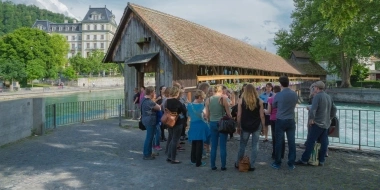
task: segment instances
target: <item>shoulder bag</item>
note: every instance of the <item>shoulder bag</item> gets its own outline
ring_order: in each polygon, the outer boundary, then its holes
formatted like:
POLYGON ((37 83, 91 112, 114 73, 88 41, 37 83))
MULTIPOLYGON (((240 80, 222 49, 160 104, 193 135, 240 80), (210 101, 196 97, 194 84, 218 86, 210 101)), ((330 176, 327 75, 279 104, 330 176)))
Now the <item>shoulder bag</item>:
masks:
POLYGON ((144 130, 146 130, 146 127, 143 125, 142 120, 142 116, 143 118, 142 114, 142 110, 143 104, 144 103, 146 99, 144 99, 144 100, 141 104, 141 108, 140 109, 141 113, 140 111, 141 115, 139 123, 139 129, 144 130))
MULTIPOLYGON (((178 114, 176 112, 172 112, 166 108, 165 108, 163 116, 161 118, 162 125, 163 124, 167 126, 172 128, 173 127, 174 127, 176 122, 178 118, 178 114)), ((167 100, 166 103, 167 105, 167 100)), ((165 107, 167 107, 166 105, 165 107)))
MULTIPOLYGON (((218 127, 218 131, 221 133, 235 133, 236 131, 236 121, 232 118, 226 115, 219 120, 218 127)), ((223 101, 223 97, 221 97, 222 102, 221 104, 219 99, 219 102, 224 108, 223 101)))

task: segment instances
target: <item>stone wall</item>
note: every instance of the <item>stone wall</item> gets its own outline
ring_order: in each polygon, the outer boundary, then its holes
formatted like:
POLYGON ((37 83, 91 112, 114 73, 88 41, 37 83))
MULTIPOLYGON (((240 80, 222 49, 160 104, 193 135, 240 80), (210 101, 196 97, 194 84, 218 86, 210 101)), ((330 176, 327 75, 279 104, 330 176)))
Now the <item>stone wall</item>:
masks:
POLYGON ((120 86, 120 87, 124 86, 124 77, 95 77, 93 78, 78 78, 78 80, 76 84, 71 84, 74 86, 83 87, 94 87, 92 86, 99 87, 111 87, 120 86))
POLYGON ((376 92, 377 91, 373 91, 363 90, 364 91, 358 90, 354 91, 350 90, 344 91, 343 90, 339 91, 329 91, 328 89, 327 93, 332 97, 334 101, 339 102, 361 103, 380 104, 380 91, 376 92))
POLYGON ((0 101, 0 146, 9 143, 14 142, 23 138, 27 137, 31 135, 33 130, 37 134, 43 134, 43 129, 45 122, 45 103, 44 99, 40 98, 30 98, 26 99, 23 99, 7 101, 0 101))

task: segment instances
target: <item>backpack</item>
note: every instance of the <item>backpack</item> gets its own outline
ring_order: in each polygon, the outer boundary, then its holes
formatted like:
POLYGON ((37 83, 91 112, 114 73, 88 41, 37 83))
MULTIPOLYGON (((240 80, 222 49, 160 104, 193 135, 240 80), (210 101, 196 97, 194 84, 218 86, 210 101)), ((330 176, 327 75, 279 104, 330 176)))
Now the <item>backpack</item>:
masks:
POLYGON ((239 162, 239 164, 238 168, 240 172, 248 172, 250 168, 250 161, 248 156, 244 156, 239 162))

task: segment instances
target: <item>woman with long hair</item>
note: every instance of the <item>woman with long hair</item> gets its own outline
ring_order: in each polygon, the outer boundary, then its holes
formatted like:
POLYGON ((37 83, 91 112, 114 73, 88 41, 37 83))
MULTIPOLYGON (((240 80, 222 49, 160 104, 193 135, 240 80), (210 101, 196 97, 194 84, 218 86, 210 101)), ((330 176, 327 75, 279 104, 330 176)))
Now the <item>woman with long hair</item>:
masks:
POLYGON ((228 102, 226 97, 225 99, 222 93, 223 93, 223 85, 215 85, 214 88, 214 95, 209 98, 205 103, 206 109, 206 117, 210 123, 211 141, 211 170, 217 170, 216 164, 215 164, 218 145, 219 142, 220 144, 221 168, 222 172, 226 170, 226 162, 227 152, 226 147, 228 134, 224 133, 220 133, 218 130, 218 126, 219 120, 226 114, 229 118, 231 115, 228 102))
POLYGON ((157 119, 156 114, 157 111, 160 111, 160 106, 153 101, 155 97, 155 92, 154 87, 150 86, 145 89, 145 94, 144 98, 141 102, 141 110, 142 114, 141 116, 141 120, 143 124, 146 128, 146 136, 144 144, 143 155, 143 159, 146 160, 151 160, 156 158, 152 155, 152 145, 155 132, 157 119))
MULTIPOLYGON (((168 128, 169 133, 166 150, 167 156, 167 161, 173 163, 171 164, 176 164, 181 163, 180 161, 176 160, 177 148, 181 134, 182 130, 182 126, 180 118, 179 120, 178 118, 174 126, 168 128)), ((178 116, 179 115, 185 113, 182 103, 178 100, 178 98, 180 94, 180 90, 178 87, 174 86, 170 88, 169 97, 167 98, 164 106, 171 112, 176 112, 178 116)))
POLYGON ((245 149, 249 139, 249 138, 252 133, 252 146, 250 162, 250 167, 249 171, 253 171, 258 149, 259 147, 259 140, 260 132, 262 127, 265 123, 264 109, 262 100, 260 100, 259 96, 255 88, 252 84, 248 84, 245 89, 238 103, 237 126, 237 133, 240 134, 240 143, 239 150, 236 163, 235 162, 235 167, 238 168, 238 163, 243 157, 245 153, 245 149))

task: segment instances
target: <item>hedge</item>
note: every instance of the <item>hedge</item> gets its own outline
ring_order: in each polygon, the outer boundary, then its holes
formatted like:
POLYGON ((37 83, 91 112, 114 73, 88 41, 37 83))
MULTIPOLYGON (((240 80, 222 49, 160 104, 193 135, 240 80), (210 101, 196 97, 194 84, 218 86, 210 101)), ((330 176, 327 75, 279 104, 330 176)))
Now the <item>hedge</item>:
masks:
POLYGON ((369 88, 370 86, 371 85, 372 85, 371 88, 380 88, 380 81, 359 81, 352 83, 352 86, 355 87, 360 87, 369 88))

